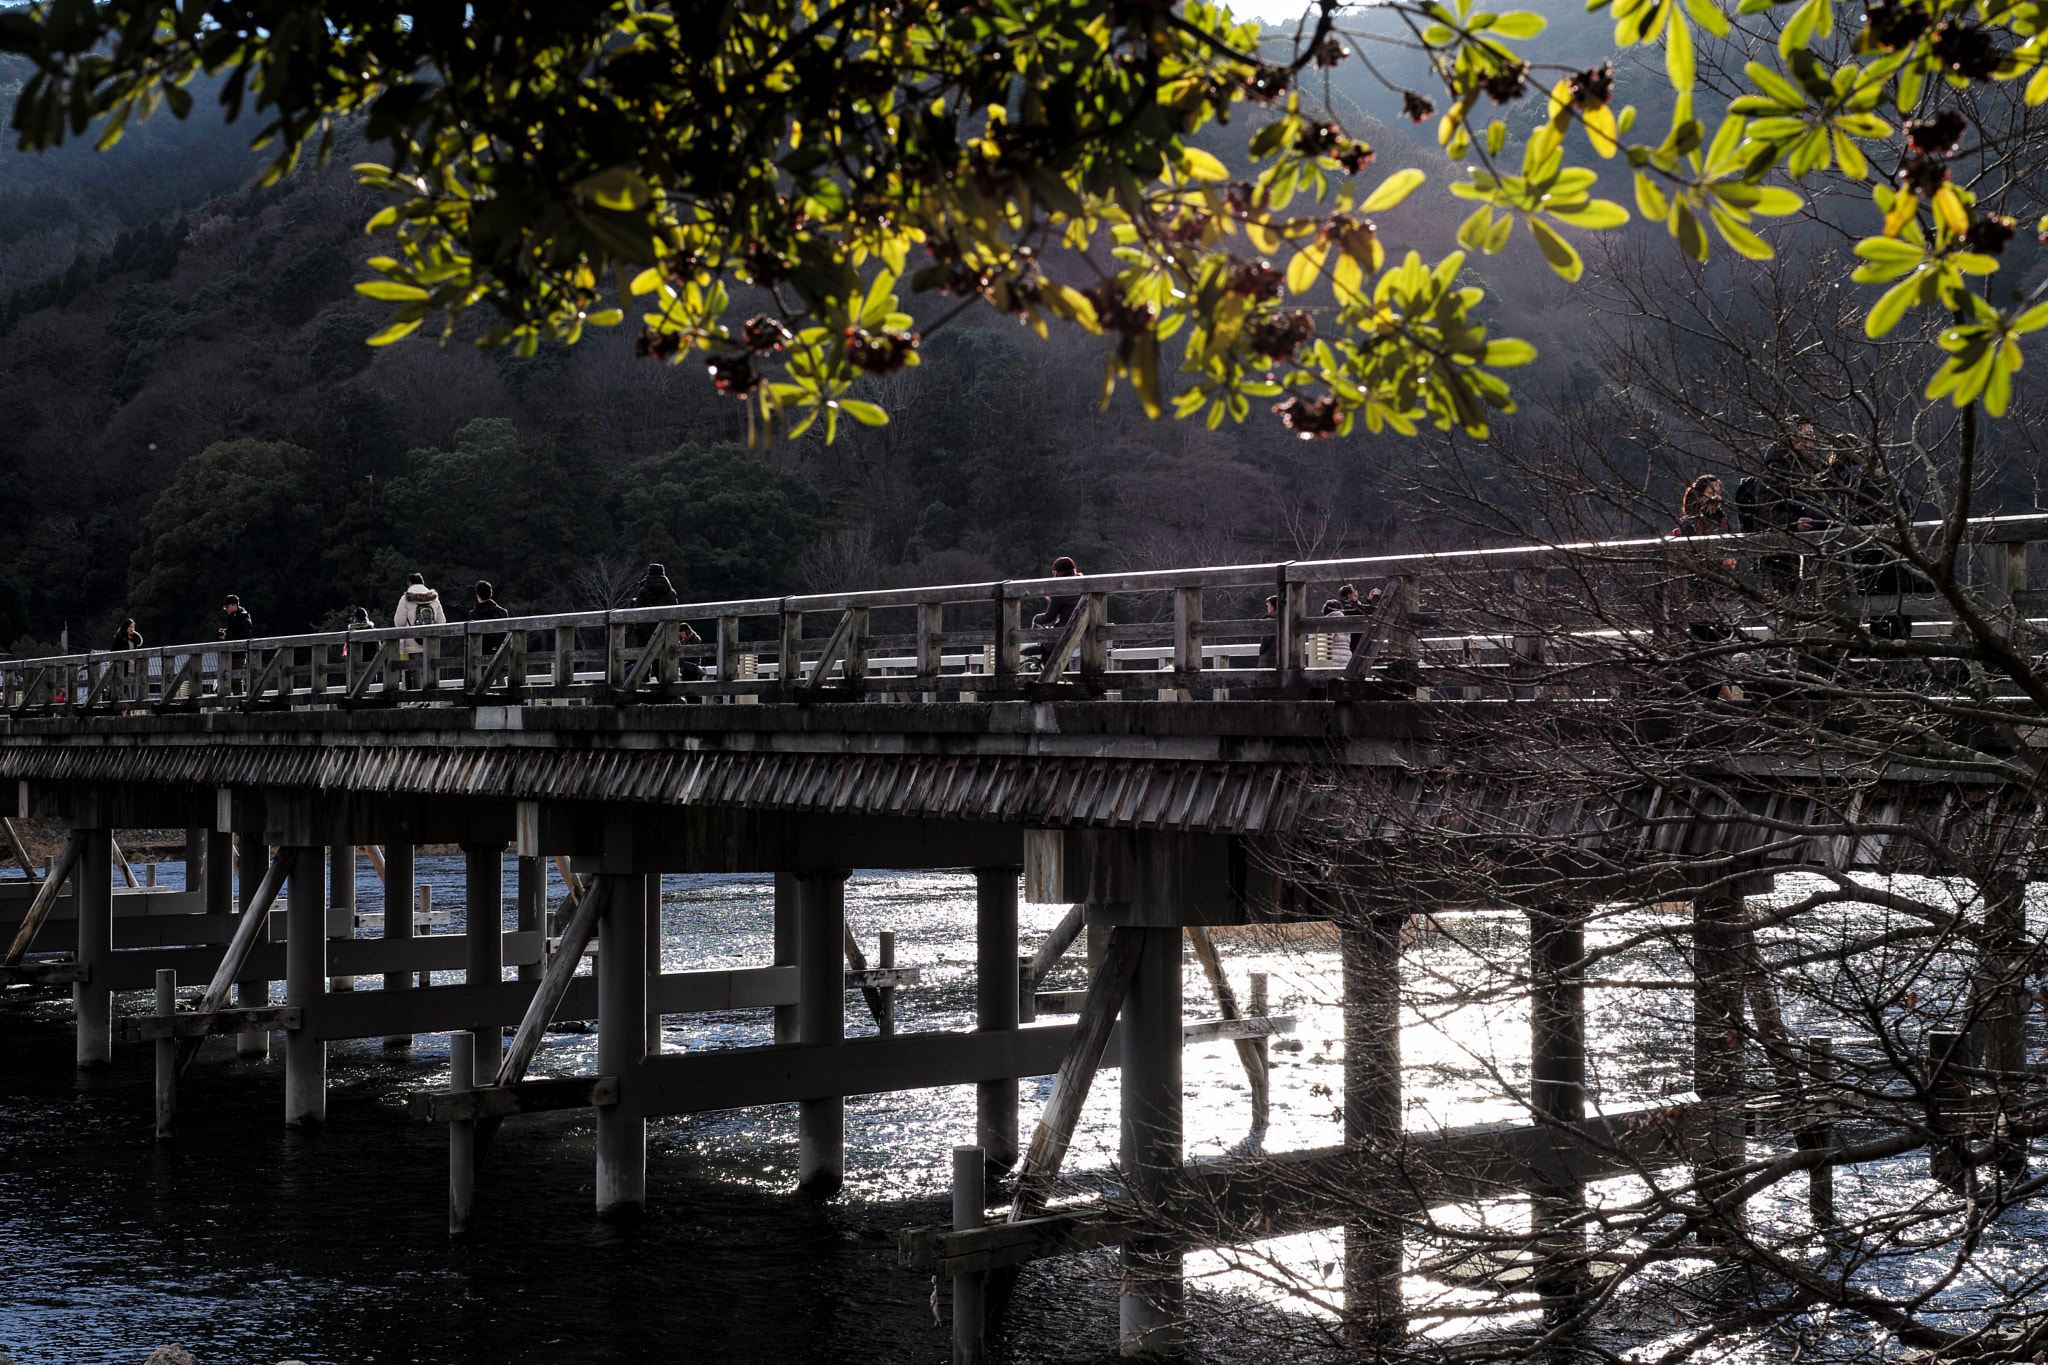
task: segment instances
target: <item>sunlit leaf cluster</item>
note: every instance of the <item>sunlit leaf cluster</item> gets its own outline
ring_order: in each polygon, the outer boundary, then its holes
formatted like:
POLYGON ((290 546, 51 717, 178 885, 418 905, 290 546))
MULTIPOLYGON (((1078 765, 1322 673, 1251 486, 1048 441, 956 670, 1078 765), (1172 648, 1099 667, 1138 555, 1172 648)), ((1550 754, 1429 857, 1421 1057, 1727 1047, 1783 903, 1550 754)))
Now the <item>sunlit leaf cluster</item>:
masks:
POLYGON ((1750 259, 1773 255, 1762 220, 1799 213, 1816 176, 1864 181, 1896 159, 1894 183, 1877 185, 1859 282, 1889 285, 1869 319, 1879 336, 1916 306, 1946 311, 1945 361, 1928 395, 2003 408, 2032 311, 1999 312, 1978 289, 2014 228, 1948 175, 1970 132, 1944 92, 2026 76, 2028 101, 2048 100, 2048 6, 1991 0, 1788 0, 1605 0, 1626 74, 1652 71, 1675 92, 1667 125, 1635 141, 1636 109, 1614 107, 1614 66, 1538 68, 1516 48, 1545 26, 1533 12, 1481 10, 1477 0, 1391 0, 1374 13, 1403 27, 1442 90, 1386 90, 1462 166, 1450 189, 1475 204, 1450 258, 1389 260, 1380 223, 1424 182, 1421 170, 1371 171, 1374 151, 1315 98, 1319 70, 1367 58, 1335 0, 1315 0, 1284 39, 1199 0, 739 0, 709 7, 633 0, 544 7, 417 7, 385 0, 340 0, 314 8, 277 0, 54 0, 0 17, 0 46, 36 63, 14 112, 22 145, 43 148, 97 127, 102 146, 162 107, 186 117, 195 76, 216 74, 230 116, 252 110, 281 175, 303 154, 326 155, 339 119, 357 119, 381 158, 358 171, 391 201, 368 225, 392 244, 361 291, 392 306, 378 344, 480 313, 479 341, 528 351, 597 326, 634 325, 641 356, 701 366, 767 438, 888 420, 859 386, 916 363, 922 335, 970 305, 1102 337, 1105 397, 1127 384, 1148 413, 1240 420, 1266 404, 1302 438, 1434 424, 1480 434, 1513 402, 1500 371, 1534 355, 1471 321, 1480 293, 1455 281, 1466 252, 1500 253, 1520 234, 1567 281, 1584 272, 1580 235, 1627 225, 1630 208, 1601 195, 1604 163, 1633 182, 1634 208, 1701 261, 1720 243, 1750 259), (1711 133, 1693 109, 1703 50, 1746 84, 1711 133), (1478 127, 1477 109, 1543 99, 1546 114, 1515 148, 1502 121, 1478 127), (944 296, 938 306, 905 307, 905 294, 944 296))

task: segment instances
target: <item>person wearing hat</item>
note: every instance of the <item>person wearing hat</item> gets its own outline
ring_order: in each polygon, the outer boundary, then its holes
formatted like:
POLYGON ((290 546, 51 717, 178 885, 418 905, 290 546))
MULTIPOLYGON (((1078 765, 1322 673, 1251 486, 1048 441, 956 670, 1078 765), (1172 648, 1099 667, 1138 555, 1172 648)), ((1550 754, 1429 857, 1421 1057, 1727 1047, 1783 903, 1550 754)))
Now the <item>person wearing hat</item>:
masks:
MULTIPOLYGON (((631 602, 633 608, 675 606, 680 604, 680 598, 662 563, 654 562, 649 564, 631 602)), ((701 680, 704 671, 691 660, 677 660, 678 675, 683 681, 701 680)), ((700 638, 687 622, 679 622, 677 634, 677 645, 695 644, 700 638)), ((632 633, 635 647, 644 646, 650 633, 645 626, 637 626, 632 633)))

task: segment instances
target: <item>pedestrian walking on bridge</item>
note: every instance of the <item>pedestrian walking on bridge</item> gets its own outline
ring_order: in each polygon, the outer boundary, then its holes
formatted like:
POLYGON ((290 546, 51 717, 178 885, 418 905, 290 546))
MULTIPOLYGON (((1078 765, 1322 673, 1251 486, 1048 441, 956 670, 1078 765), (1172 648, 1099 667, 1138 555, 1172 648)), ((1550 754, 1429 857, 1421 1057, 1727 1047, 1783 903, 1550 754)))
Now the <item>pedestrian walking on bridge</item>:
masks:
MULTIPOLYGON (((445 623, 446 615, 437 592, 426 586, 422 573, 415 572, 409 575, 407 587, 401 597, 394 615, 394 626, 403 627, 445 623)), ((399 640, 399 650, 401 687, 410 686, 410 675, 413 671, 405 662, 415 653, 422 655, 418 672, 420 689, 425 689, 438 682, 431 640, 409 639, 399 640)))

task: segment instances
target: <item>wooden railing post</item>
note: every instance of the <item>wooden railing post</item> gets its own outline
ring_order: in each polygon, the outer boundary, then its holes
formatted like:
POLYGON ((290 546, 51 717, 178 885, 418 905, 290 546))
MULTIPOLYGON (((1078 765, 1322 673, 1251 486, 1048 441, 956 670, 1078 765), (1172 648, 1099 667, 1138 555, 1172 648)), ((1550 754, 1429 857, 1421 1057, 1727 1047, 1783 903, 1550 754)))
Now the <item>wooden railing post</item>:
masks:
POLYGON ((1020 669, 1021 643, 1017 637, 1021 619, 1021 599, 1013 594, 1010 580, 1006 580, 997 587, 996 598, 997 615, 993 660, 993 673, 998 690, 1007 690, 1015 686, 1020 669))
MULTIPOLYGON (((937 678, 942 671, 943 603, 922 603, 917 608, 916 637, 916 660, 913 672, 920 678, 937 678)), ((928 690, 923 693, 923 700, 928 703, 937 701, 937 693, 928 690)))
POLYGON ((1199 587, 1174 589, 1175 608, 1173 658, 1172 663, 1178 686, 1185 688, 1198 685, 1203 666, 1202 644, 1203 626, 1203 590, 1199 587))
POLYGON ((1304 646, 1306 637, 1303 628, 1306 611, 1308 583, 1291 581, 1294 561, 1279 565, 1276 588, 1277 603, 1275 616, 1277 681, 1280 686, 1289 686, 1298 681, 1304 666, 1304 646))
POLYGON ((801 651, 803 624, 803 612, 784 609, 780 615, 780 634, 778 676, 781 694, 785 700, 794 700, 803 683, 801 651))
POLYGON ((558 689, 568 689, 574 682, 575 627, 558 627, 555 632, 552 686, 558 689))
POLYGON ((474 697, 482 691, 486 682, 484 671, 487 660, 483 646, 484 637, 472 622, 463 633, 463 689, 466 696, 474 697))
POLYGON ((1519 628, 1513 639, 1514 658, 1511 664, 1511 695, 1514 700, 1533 700, 1542 694, 1534 681, 1550 658, 1547 643, 1540 627, 1547 593, 1547 568, 1535 567, 1518 570, 1515 576, 1515 597, 1520 617, 1514 624, 1519 628))
POLYGON ((740 632, 740 619, 736 616, 719 616, 716 625, 716 676, 720 681, 729 682, 741 678, 740 632))
POLYGON ((1088 621, 1078 647, 1078 663, 1083 683, 1093 689, 1101 685, 1102 677, 1109 669, 1109 648, 1108 593, 1090 593, 1085 595, 1080 606, 1087 613, 1088 621))
POLYGON ((630 664, 626 647, 627 627, 621 623, 608 622, 605 629, 605 685, 607 693, 624 685, 630 664))
POLYGON ((860 696, 862 681, 868 676, 868 656, 870 613, 867 607, 858 607, 849 610, 850 624, 844 659, 844 681, 860 696))

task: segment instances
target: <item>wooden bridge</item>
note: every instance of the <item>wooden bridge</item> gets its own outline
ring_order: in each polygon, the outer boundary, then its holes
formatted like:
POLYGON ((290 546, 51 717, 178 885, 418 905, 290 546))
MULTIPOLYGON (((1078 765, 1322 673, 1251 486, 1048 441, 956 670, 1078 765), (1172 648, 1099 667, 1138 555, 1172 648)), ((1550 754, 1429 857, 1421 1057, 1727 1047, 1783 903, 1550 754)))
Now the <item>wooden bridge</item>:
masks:
MULTIPOLYGON (((1181 1251, 1306 1227, 1351 1226, 1346 1292, 1376 1320, 1399 1321, 1400 1237, 1356 1212, 1277 1196, 1308 1170, 1373 1184, 1375 1153, 1409 1153, 1397 1203, 1472 1188, 1559 1190, 1663 1162, 1719 1162, 1742 1125, 1740 1065, 1701 1043, 1695 1101, 1589 1121, 1583 1091, 1582 920, 1538 906, 1537 1125, 1403 1140, 1399 1102, 1398 918, 1470 892, 1406 880, 1360 855, 1337 887, 1290 877, 1284 849, 1319 836, 1392 851, 1420 828, 1470 839, 1475 858, 1545 841, 1579 859, 1585 890, 1699 900, 1703 1019, 1727 1015, 1726 927, 1776 867, 1900 868, 1960 830, 2033 847, 2036 796, 1997 774, 1890 765, 1845 790, 1832 774, 1781 763, 1563 800, 1531 773, 1490 767, 1472 741, 1489 709, 1599 705, 1645 642, 1671 634, 1672 543, 1633 541, 1034 580, 366 630, 0 662, 0 776, 14 817, 56 817, 71 833, 54 866, 0 886, 1 981, 73 991, 79 1065, 103 1064, 122 1037, 158 1048, 162 1132, 171 1131, 177 1077, 213 1033, 260 1051, 284 1035, 287 1124, 324 1118, 328 1041, 456 1031, 455 1085, 413 1106, 451 1129, 453 1230, 468 1228, 474 1156, 502 1119, 539 1108, 594 1107, 600 1211, 645 1202, 645 1120, 659 1115, 797 1101, 803 1187, 828 1196, 844 1177, 844 1096, 976 1083, 981 1163, 1017 1175, 1006 1223, 982 1228, 984 1192, 961 1168, 954 1227, 905 1233, 905 1263, 956 1276, 958 1358, 977 1358, 984 1280, 1034 1257, 1124 1245, 1123 1342, 1131 1353, 1178 1350, 1181 1251), (1240 1009, 1203 930, 1214 925, 1338 917, 1345 921, 1347 1146, 1202 1170, 1182 1167, 1180 1051, 1188 1035, 1237 1039, 1256 1097, 1264 1093, 1263 1039, 1287 1023, 1240 1009), (977 1030, 897 1034, 892 999, 919 979, 885 944, 872 966, 846 929, 842 898, 850 868, 965 868, 977 876, 977 1030), (775 874, 774 960, 743 970, 664 972, 650 950, 664 871, 775 874), (1082 1098, 1102 1065, 1121 1065, 1124 1202, 1045 1210, 1082 1098), (774 1012, 774 1046, 664 1055, 661 1016, 750 1007, 774 1012), (188 891, 113 887, 117 831, 185 828, 188 891), (415 847, 458 843, 468 862, 465 932, 438 935, 416 899, 415 847), (540 1080, 526 1075, 547 1024, 595 1018, 598 1073, 540 1080), (1220 1018, 1192 1025, 1180 1017, 1184 933, 1216 986, 1220 1018), (1084 1000, 1038 995, 1037 983, 1087 930, 1091 979, 1084 1000), (1018 937, 1019 883, 1028 900, 1073 906, 1058 932, 1026 956, 1018 937), (1022 1151, 1017 1078, 1058 1073, 1051 1101, 1022 1151), (382 919, 367 921, 354 870, 361 846, 378 850, 382 919), (1343 580, 1378 595, 1369 615, 1326 617, 1318 601, 1343 580), (847 1041, 844 1003, 858 990, 880 1036, 847 1041), (519 860, 513 929, 502 904, 506 852, 519 860), (1072 599, 1057 626, 1028 624, 1046 597, 1072 599), (151 990, 155 1003, 115 1018, 117 995, 151 990), (1038 1022, 1038 1004, 1080 1009, 1074 1022, 1038 1022), (1611 601, 1623 587, 1640 610, 1618 626, 1611 601), (564 872, 568 897, 549 907, 549 864, 564 872), (459 970, 465 985, 424 985, 422 973, 459 970), (180 1008, 175 985, 203 983, 195 1008, 180 1008)), ((1921 635, 1949 629, 1930 598, 1857 602, 1834 535, 1688 543, 1684 554, 1800 554, 1827 610, 1896 613, 1921 635)), ((2026 586, 2027 546, 2048 535, 2048 516, 1971 523, 1986 591, 2020 618, 2045 606, 2026 586)))

